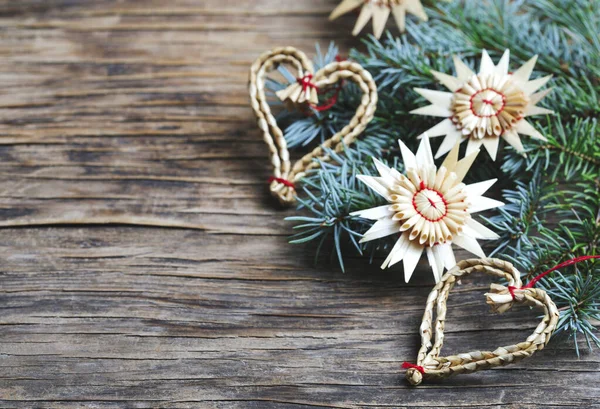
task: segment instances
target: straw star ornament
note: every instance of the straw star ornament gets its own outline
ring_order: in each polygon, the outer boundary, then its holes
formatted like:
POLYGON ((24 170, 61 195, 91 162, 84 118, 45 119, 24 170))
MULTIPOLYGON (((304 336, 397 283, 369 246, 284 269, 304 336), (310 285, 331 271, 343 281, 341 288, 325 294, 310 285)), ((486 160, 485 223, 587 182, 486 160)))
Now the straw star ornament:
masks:
POLYGON ((467 155, 477 150, 483 145, 493 160, 496 159, 500 138, 504 139, 520 153, 524 152, 519 133, 541 140, 546 141, 544 136, 524 119, 528 116, 553 113, 553 111, 536 106, 552 89, 536 92, 550 80, 551 75, 533 80, 529 80, 537 59, 536 55, 516 71, 511 74, 508 70, 510 51, 506 50, 499 63, 495 65, 484 49, 479 72, 475 73, 456 56, 454 60, 457 77, 434 71, 431 73, 452 93, 423 89, 414 90, 433 104, 411 111, 415 114, 444 117, 443 121, 427 131, 430 137, 446 136, 435 156, 440 157, 449 151, 459 141, 468 140, 467 155))
POLYGON ((452 248, 453 243, 480 257, 486 256, 476 239, 495 239, 500 236, 470 217, 473 213, 502 206, 502 202, 481 196, 497 181, 493 179, 469 185, 465 185, 462 181, 477 156, 478 150, 458 161, 458 144, 456 144, 439 169, 435 166, 427 134, 422 139, 415 156, 400 140, 401 155, 406 169, 405 175, 373 158, 380 177, 358 175, 359 179, 389 202, 385 205, 352 213, 351 215, 377 221, 364 235, 361 242, 366 242, 399 233, 399 238, 382 265, 382 269, 403 261, 406 283, 410 279, 424 250, 437 283, 442 276, 444 268, 449 269, 457 265, 452 248))
POLYGON ((412 14, 424 21, 429 20, 424 10, 420 0, 343 0, 332 12, 329 19, 332 20, 357 8, 362 7, 356 23, 352 32, 353 35, 357 35, 365 26, 372 17, 373 21, 373 33, 376 38, 380 38, 391 12, 401 32, 405 32, 405 25, 406 13, 412 14))

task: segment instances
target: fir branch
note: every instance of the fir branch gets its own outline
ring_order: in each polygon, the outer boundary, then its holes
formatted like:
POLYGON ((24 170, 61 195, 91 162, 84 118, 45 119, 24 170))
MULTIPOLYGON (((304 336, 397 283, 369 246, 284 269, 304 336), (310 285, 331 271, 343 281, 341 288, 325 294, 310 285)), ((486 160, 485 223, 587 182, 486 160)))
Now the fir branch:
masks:
MULTIPOLYGON (((412 87, 443 89, 432 77, 431 70, 453 74, 452 55, 457 54, 474 68, 483 47, 497 59, 508 47, 511 51, 511 64, 518 65, 539 54, 533 78, 552 74, 552 97, 544 104, 560 114, 536 119, 531 123, 547 137, 546 143, 523 137, 526 156, 520 155, 505 143, 499 155, 503 159, 495 163, 486 157, 479 157, 468 180, 475 181, 496 177, 503 188, 502 199, 507 205, 486 219, 489 227, 500 235, 492 254, 512 262, 528 278, 575 256, 598 254, 600 247, 600 140, 598 133, 600 110, 600 9, 594 0, 457 0, 446 3, 433 2, 428 8, 429 22, 417 24, 407 20, 408 33, 396 38, 388 33, 381 42, 370 36, 364 43, 366 52, 351 51, 350 56, 370 71, 378 83, 379 101, 375 117, 361 138, 341 154, 332 153, 333 161, 308 174, 298 198, 302 215, 288 219, 298 223, 292 242, 315 243, 315 255, 328 252, 341 265, 348 254, 370 254, 391 245, 391 240, 359 244, 360 234, 369 228, 368 222, 351 216, 351 212, 382 204, 356 178, 357 174, 373 175, 372 155, 401 169, 396 139, 402 139, 412 150, 418 144, 416 137, 435 123, 435 119, 408 114, 423 103, 412 87)), ((559 331, 574 339, 582 335, 589 346, 598 345, 593 322, 600 321, 600 263, 591 261, 553 274, 541 283, 562 310, 559 331)), ((291 121, 284 134, 290 145, 310 146, 329 137, 348 122, 354 111, 361 93, 348 83, 343 89, 336 105, 326 112, 282 113, 281 119, 291 121)), ((335 46, 330 46, 325 56, 318 49, 316 67, 333 60, 335 46)), ((272 91, 284 87, 286 83, 269 82, 272 91)), ((293 77, 283 75, 289 81, 296 81, 293 77)))
POLYGON ((503 171, 514 177, 524 169, 529 171, 536 166, 541 165, 541 170, 548 172, 550 179, 554 181, 561 180, 566 181, 579 180, 588 176, 598 175, 600 171, 600 139, 597 134, 598 126, 598 120, 594 118, 583 119, 575 116, 569 122, 562 120, 561 116, 557 116, 541 129, 548 139, 547 143, 533 140, 525 141, 524 145, 526 156, 511 151, 505 158, 505 162, 502 166, 503 171))

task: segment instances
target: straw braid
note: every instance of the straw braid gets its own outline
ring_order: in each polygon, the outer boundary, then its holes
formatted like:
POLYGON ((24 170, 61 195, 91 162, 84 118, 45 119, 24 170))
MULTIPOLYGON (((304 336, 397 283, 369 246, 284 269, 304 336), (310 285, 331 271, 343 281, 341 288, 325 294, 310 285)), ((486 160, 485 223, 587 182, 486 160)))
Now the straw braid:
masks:
POLYGON ((423 378, 428 379, 444 378, 454 374, 475 372, 476 371, 509 364, 531 356, 535 351, 543 349, 548 342, 557 324, 559 316, 558 309, 544 290, 532 288, 521 289, 520 273, 509 263, 498 259, 490 258, 486 259, 471 259, 462 261, 444 275, 441 280, 432 290, 427 301, 422 323, 420 328, 422 345, 419 351, 416 365, 407 365, 406 379, 413 385, 419 385, 423 378), (544 311, 543 319, 526 341, 513 345, 498 348, 493 351, 476 351, 445 357, 439 357, 444 338, 444 330, 447 308, 446 304, 447 298, 456 281, 474 272, 483 272, 506 280, 509 286, 515 287, 513 298, 506 286, 491 284, 491 292, 486 295, 487 303, 491 305, 493 310, 501 313, 511 308, 513 303, 518 303, 539 308, 544 311), (436 309, 436 318, 434 324, 433 317, 434 304, 436 309), (435 329, 435 343, 431 343, 435 329))
POLYGON ((263 133, 263 138, 269 148, 274 177, 270 185, 270 191, 283 204, 292 204, 295 200, 295 190, 293 185, 301 179, 308 170, 316 168, 320 165, 315 159, 322 161, 329 161, 331 157, 324 152, 327 148, 339 153, 362 133, 369 122, 373 119, 377 102, 377 91, 375 82, 369 72, 356 63, 347 61, 333 62, 322 68, 312 77, 311 82, 318 88, 324 88, 343 80, 350 80, 357 84, 363 93, 360 103, 355 114, 350 123, 328 140, 303 157, 291 166, 286 142, 282 131, 278 126, 267 102, 264 89, 266 74, 282 63, 289 63, 297 70, 299 79, 307 74, 313 74, 314 68, 304 53, 292 47, 286 47, 275 49, 260 56, 251 67, 249 89, 251 104, 257 118, 259 127, 263 133), (283 184, 281 180, 289 181, 283 184))

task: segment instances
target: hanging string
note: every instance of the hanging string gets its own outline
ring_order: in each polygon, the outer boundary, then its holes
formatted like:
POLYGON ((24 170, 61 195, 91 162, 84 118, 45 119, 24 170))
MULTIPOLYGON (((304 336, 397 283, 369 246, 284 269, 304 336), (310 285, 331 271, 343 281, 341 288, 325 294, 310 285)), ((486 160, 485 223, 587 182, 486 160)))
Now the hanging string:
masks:
POLYGON ((585 255, 587 256, 582 256, 571 259, 559 264, 552 268, 540 274, 533 278, 530 282, 523 286, 519 288, 513 286, 509 286, 508 289, 513 299, 515 298, 514 290, 531 288, 539 281, 544 277, 550 273, 557 270, 580 262, 591 259, 600 259, 600 255, 585 255))

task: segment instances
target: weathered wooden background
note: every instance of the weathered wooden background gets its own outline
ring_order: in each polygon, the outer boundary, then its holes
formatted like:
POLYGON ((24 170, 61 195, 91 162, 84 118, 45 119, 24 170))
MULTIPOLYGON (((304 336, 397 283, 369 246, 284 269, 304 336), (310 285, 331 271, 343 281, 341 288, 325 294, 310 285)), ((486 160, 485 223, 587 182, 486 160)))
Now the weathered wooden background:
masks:
MULTIPOLYGON (((549 348, 517 365, 411 388, 404 382, 400 362, 415 359, 421 313, 432 282, 424 264, 418 281, 405 285, 399 269, 383 272, 361 259, 352 262, 347 274, 326 263, 313 267, 311 251, 286 244, 291 225, 281 218, 295 212, 278 210, 266 191, 269 163, 248 103, 246 84, 249 65, 260 53, 277 45, 294 45, 312 54, 315 42, 337 41, 345 51, 358 43, 349 36, 353 15, 331 24, 325 18, 337 1, 131 0, 1 0, 0 5, 0 405, 4 407, 187 407, 191 408, 412 407, 596 407, 600 398, 600 353, 584 353, 578 360, 571 343, 556 341, 549 348)), ((451 298, 446 351, 456 352, 512 343, 525 337, 536 325, 536 313, 521 309, 502 316, 490 316, 482 295, 488 281, 465 282, 451 298)))

